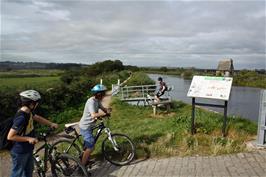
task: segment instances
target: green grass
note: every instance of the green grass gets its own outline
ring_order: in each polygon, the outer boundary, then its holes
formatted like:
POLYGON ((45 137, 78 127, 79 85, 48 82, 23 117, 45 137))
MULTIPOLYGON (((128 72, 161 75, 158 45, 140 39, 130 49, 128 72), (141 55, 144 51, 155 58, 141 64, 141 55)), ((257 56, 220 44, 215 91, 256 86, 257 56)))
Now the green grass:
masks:
POLYGON ((33 88, 39 87, 43 87, 47 88, 51 87, 55 84, 59 82, 59 77, 29 77, 25 78, 0 78, 0 89, 13 89, 28 88, 35 87, 33 88))
POLYGON ((53 69, 26 69, 24 70, 18 70, 4 71, 0 71, 0 78, 9 78, 26 77, 35 77, 54 76, 58 76, 64 72, 63 70, 53 69))
POLYGON ((136 72, 135 74, 134 72, 131 78, 131 79, 125 84, 129 86, 144 85, 152 85, 156 83, 150 78, 149 77, 146 73, 142 72, 136 72))
MULTIPOLYGON (((246 151, 245 142, 252 139, 255 134, 256 136, 257 128, 255 123, 242 119, 229 117, 227 131, 229 135, 224 139, 221 132, 222 122, 222 115, 210 112, 200 109, 196 109, 196 126, 197 132, 193 137, 190 133, 191 119, 191 106, 180 102, 175 102, 172 106, 171 113, 166 113, 165 110, 160 110, 158 115, 153 116, 151 107, 144 107, 129 105, 118 100, 114 100, 112 105, 113 111, 111 120, 109 120, 107 125, 111 128, 112 132, 127 134, 134 142, 137 148, 137 158, 162 157, 166 157, 175 155, 179 156, 192 155, 213 155, 233 153, 246 151)), ((101 155, 100 147, 101 143, 96 144, 95 156, 101 155)))

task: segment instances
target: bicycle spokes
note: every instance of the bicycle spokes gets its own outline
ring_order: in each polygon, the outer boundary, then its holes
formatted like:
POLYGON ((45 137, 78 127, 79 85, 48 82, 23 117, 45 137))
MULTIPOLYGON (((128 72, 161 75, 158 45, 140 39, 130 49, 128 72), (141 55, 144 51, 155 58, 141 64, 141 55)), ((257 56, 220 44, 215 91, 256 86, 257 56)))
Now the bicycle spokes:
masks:
POLYGON ((60 158, 57 162, 56 166, 57 170, 58 170, 62 173, 67 176, 73 175, 74 172, 78 170, 78 166, 75 162, 71 161, 71 159, 64 158, 60 158))
POLYGON ((104 154, 107 160, 110 161, 115 164, 122 165, 127 163, 131 161, 134 156, 134 148, 132 143, 126 136, 122 135, 117 135, 117 134, 107 138, 105 142, 104 140, 103 148, 104 154))

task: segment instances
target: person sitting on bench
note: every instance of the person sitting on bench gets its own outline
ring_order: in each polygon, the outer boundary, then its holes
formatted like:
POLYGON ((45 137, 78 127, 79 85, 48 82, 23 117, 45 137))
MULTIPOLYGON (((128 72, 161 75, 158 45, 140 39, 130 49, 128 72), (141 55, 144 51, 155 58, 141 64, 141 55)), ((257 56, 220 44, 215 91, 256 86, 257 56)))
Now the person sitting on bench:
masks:
POLYGON ((162 77, 158 77, 159 84, 160 86, 158 91, 155 96, 155 101, 158 102, 160 101, 160 98, 163 94, 164 96, 164 94, 167 89, 166 83, 164 82, 163 81, 162 77))

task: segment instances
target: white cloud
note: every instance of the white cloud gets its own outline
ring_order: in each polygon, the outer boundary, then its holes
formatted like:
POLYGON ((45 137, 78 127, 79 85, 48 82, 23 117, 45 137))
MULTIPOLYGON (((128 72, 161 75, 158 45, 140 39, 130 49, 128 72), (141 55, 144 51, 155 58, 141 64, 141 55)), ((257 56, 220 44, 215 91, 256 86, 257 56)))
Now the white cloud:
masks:
POLYGON ((265 67, 265 1, 249 1, 245 2, 239 1, 198 1, 180 2, 170 1, 116 2, 83 1, 79 1, 22 1, 4 2, 2 18, 1 51, 3 61, 7 58, 12 60, 12 54, 15 60, 19 60, 19 56, 29 57, 33 60, 58 61, 71 61, 91 63, 100 60, 114 58, 123 60, 126 64, 149 65, 167 65, 211 67, 216 66, 219 59, 229 57, 235 59, 235 65, 241 67, 265 67))

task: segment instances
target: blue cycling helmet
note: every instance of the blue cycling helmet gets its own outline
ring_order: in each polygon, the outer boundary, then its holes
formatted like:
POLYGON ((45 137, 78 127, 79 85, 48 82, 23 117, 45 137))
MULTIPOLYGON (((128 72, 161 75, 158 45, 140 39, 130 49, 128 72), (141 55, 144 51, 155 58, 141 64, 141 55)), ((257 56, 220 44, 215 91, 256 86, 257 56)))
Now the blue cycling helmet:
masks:
POLYGON ((105 92, 107 90, 106 86, 105 86, 101 84, 98 84, 94 86, 91 90, 94 94, 96 93, 105 92))

